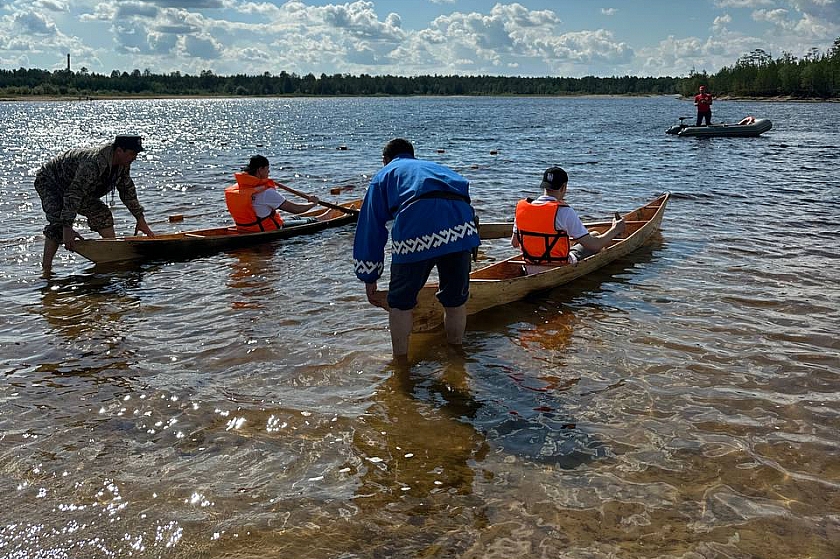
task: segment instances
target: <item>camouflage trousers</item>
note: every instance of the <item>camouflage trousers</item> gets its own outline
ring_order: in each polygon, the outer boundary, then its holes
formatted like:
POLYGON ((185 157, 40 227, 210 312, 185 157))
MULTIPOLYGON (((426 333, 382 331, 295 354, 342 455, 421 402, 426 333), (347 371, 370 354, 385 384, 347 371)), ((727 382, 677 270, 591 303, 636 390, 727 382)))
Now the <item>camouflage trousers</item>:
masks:
MULTIPOLYGON (((43 211, 45 212, 48 223, 44 228, 43 232, 46 237, 59 243, 63 243, 63 226, 61 222, 61 213, 63 209, 64 189, 51 177, 45 176, 39 172, 35 179, 34 186, 41 200, 43 211)), ((86 217, 90 230, 96 232, 114 226, 113 216, 108 206, 98 198, 83 198, 79 206, 78 213, 86 217)))

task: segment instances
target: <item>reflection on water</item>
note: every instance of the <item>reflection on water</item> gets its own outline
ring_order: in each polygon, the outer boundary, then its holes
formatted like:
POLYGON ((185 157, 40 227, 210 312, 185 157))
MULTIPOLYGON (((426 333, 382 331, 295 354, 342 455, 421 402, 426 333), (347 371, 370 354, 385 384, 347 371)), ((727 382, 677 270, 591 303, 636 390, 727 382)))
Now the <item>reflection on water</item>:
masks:
POLYGON ((121 317, 126 311, 139 306, 139 298, 132 293, 142 284, 142 271, 131 271, 123 273, 76 275, 63 278, 53 278, 47 281, 41 289, 42 298, 40 304, 33 309, 41 313, 54 330, 70 339, 88 335, 98 328, 114 328, 121 317))
POLYGON ((278 295, 269 278, 276 272, 275 268, 276 263, 271 260, 277 249, 273 243, 259 245, 246 250, 239 250, 232 253, 234 257, 230 263, 230 278, 227 285, 237 294, 237 300, 231 302, 232 309, 279 309, 278 295))
MULTIPOLYGON (((4 557, 415 557, 830 558, 840 546, 837 435, 840 424, 836 325, 840 322, 836 212, 838 132, 824 126, 840 105, 722 101, 721 118, 765 113, 775 129, 758 139, 681 139, 663 133, 685 104, 675 99, 494 99, 409 98, 405 99, 259 99, 127 101, 75 103, 1 103, 0 205, 7 228, 0 237, 0 404, 0 489, 12 504, 0 512, 0 548, 4 557), (353 227, 177 262, 101 268, 61 250, 51 282, 39 279, 43 218, 31 182, 40 163, 63 149, 88 144, 127 126, 145 135, 148 150, 132 171, 151 222, 181 212, 192 229, 228 224, 222 189, 257 147, 277 164, 280 180, 332 202, 360 196, 359 191, 330 195, 333 185, 367 183, 389 135, 413 138, 420 155, 451 165, 470 177, 475 204, 485 222, 510 221, 516 199, 536 193, 543 168, 558 163, 571 170, 570 203, 588 220, 635 207, 665 189, 673 193, 659 236, 641 250, 578 282, 470 317, 463 355, 451 352, 440 333, 412 337, 410 366, 392 365, 386 315, 369 305, 352 272, 353 227), (628 113, 639 116, 637 127, 615 127, 628 113)), ((510 249, 504 239, 481 246, 487 262, 505 257, 510 249)), ((117 201, 114 211, 118 231, 130 231, 134 220, 117 201)))
POLYGON ((430 545, 438 536, 442 526, 429 530, 425 519, 430 516, 445 517, 448 510, 454 515, 452 529, 457 527, 457 520, 473 516, 467 511, 457 512, 458 508, 477 503, 472 497, 476 461, 480 462, 488 450, 484 437, 470 424, 480 406, 470 392, 470 380, 463 357, 453 355, 448 363, 426 363, 422 366, 396 367, 376 393, 373 406, 367 410, 355 433, 353 443, 364 461, 354 501, 358 504, 361 514, 373 516, 371 521, 392 523, 392 533, 384 544, 374 547, 372 552, 385 554, 398 552, 397 541, 411 541, 412 547, 430 545), (394 524, 395 516, 404 518, 406 523, 401 526, 394 524))

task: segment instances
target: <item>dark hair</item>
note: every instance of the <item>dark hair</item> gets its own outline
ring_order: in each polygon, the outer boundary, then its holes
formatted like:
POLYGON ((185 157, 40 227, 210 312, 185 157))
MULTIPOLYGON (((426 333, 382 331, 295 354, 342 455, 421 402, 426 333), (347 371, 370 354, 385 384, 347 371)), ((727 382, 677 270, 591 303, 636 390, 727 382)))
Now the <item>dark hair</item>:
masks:
POLYGON ((412 144, 407 140, 400 138, 395 138, 387 143, 383 150, 383 159, 389 161, 402 154, 407 154, 414 158, 414 149, 412 144))
POLYGON ((269 161, 265 156, 259 155, 253 155, 250 159, 248 164, 241 170, 249 174, 254 175, 258 169, 264 167, 269 166, 269 161))

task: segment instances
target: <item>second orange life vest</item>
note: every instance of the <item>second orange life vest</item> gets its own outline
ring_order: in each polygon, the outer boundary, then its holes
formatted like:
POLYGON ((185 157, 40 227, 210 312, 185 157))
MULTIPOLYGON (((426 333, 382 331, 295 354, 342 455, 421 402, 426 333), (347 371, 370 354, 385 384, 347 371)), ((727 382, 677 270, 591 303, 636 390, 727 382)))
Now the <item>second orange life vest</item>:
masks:
POLYGON ((529 200, 520 200, 517 205, 515 214, 516 226, 516 234, 525 260, 534 264, 557 263, 567 263, 570 246, 568 234, 564 231, 556 229, 555 223, 557 211, 562 207, 567 207, 567 204, 556 201, 551 201, 540 204, 534 204, 529 200))
POLYGON ((256 214, 253 207, 253 200, 255 195, 269 188, 276 188, 276 183, 270 179, 261 179, 247 173, 242 172, 234 174, 237 184, 225 188, 225 200, 229 211, 233 218, 238 230, 244 232, 254 232, 269 231, 282 228, 283 224, 282 216, 274 209, 267 217, 259 218, 256 214))

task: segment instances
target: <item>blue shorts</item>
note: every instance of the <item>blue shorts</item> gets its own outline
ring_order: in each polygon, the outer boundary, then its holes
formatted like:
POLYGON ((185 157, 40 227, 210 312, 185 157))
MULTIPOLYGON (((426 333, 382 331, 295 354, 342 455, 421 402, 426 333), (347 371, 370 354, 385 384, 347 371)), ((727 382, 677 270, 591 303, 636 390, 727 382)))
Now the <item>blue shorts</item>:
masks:
POLYGON ((411 310, 416 306, 418 293, 427 281, 432 269, 437 265, 439 278, 439 289, 436 295, 438 299, 444 307, 457 307, 463 305, 469 297, 469 276, 471 265, 471 251, 451 253, 427 260, 409 263, 392 263, 388 297, 388 306, 401 310, 411 310))

